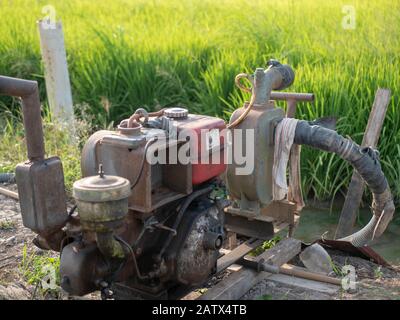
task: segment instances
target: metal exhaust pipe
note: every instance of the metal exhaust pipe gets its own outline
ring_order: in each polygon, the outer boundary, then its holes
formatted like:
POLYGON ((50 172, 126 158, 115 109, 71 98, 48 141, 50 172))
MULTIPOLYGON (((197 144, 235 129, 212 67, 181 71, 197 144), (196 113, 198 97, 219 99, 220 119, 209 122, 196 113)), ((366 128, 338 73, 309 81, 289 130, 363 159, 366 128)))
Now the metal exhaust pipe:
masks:
POLYGON ((42 126, 41 109, 39 95, 38 84, 36 81, 32 81, 15 78, 0 76, 0 94, 12 96, 21 98, 22 102, 23 120, 25 131, 25 135, 27 147, 28 158, 31 162, 36 161, 43 160, 45 154, 43 130, 42 126))

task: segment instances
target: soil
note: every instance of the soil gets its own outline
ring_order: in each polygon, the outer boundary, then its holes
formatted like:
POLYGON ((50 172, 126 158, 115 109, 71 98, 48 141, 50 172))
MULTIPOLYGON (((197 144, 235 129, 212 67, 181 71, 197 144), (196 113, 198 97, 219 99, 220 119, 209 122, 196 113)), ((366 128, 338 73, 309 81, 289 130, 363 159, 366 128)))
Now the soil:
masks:
MULTIPOLYGON (((31 252, 39 251, 33 246, 32 241, 35 236, 33 232, 22 226, 22 218, 21 218, 19 205, 17 201, 13 199, 0 194, 0 277, 0 286, 4 288, 6 286, 12 285, 14 291, 29 290, 31 286, 26 284, 19 269, 22 259, 22 254, 25 244, 31 252)), ((2 186, 10 190, 15 191, 15 185, 11 185, 9 186, 2 186)))
MULTIPOLYGON (((386 300, 396 300, 400 299, 400 267, 396 266, 386 267, 380 266, 371 261, 361 258, 352 256, 346 253, 336 250, 331 250, 327 250, 333 262, 339 271, 345 265, 349 265, 354 266, 356 273, 356 278, 357 284, 355 289, 347 291, 341 290, 334 294, 323 293, 312 290, 303 289, 295 286, 281 284, 274 281, 265 280, 259 283, 241 298, 247 300, 261 299, 270 300, 375 300, 379 299, 386 300)), ((305 267, 297 256, 289 263, 296 266, 305 267)), ((330 274, 330 276, 338 278, 338 275, 330 274)))
MULTIPOLYGON (((82 299, 75 297, 69 297, 66 293, 61 290, 52 291, 49 293, 41 292, 36 285, 28 283, 27 278, 24 274, 23 269, 23 253, 25 248, 28 257, 32 255, 51 257, 58 257, 59 252, 47 251, 37 248, 32 242, 36 235, 29 229, 23 226, 20 211, 20 207, 18 201, 6 196, 0 194, 0 300, 9 299, 82 299)), ((17 191, 16 184, 0 184, 1 187, 8 189, 12 191, 17 191)), ((99 297, 99 293, 84 296, 83 299, 94 299, 99 297)))
MULTIPOLYGON (((264 299, 268 300, 283 299, 306 300, 314 299, 318 300, 325 299, 400 299, 400 267, 396 266, 390 268, 382 267, 370 261, 358 257, 354 257, 340 251, 328 250, 333 262, 339 269, 346 264, 355 266, 357 277, 357 288, 351 292, 341 291, 337 294, 327 294, 266 280, 259 283, 243 296, 242 299, 264 299)), ((22 269, 23 252, 24 248, 28 254, 43 255, 50 257, 57 257, 57 252, 44 251, 34 246, 32 242, 35 236, 33 232, 23 226, 18 201, 0 194, 0 300, 5 299, 70 299, 76 297, 70 297, 61 290, 55 293, 47 294, 40 293, 35 285, 28 283, 22 269)), ((196 290, 196 296, 200 295, 210 287, 221 281, 228 276, 230 271, 225 272, 211 278, 204 288, 196 290)), ((99 293, 94 293, 79 299, 100 299, 99 293)), ((0 185, 10 190, 16 191, 16 185, 0 185)), ((296 258, 289 263, 302 266, 300 259, 296 258)))

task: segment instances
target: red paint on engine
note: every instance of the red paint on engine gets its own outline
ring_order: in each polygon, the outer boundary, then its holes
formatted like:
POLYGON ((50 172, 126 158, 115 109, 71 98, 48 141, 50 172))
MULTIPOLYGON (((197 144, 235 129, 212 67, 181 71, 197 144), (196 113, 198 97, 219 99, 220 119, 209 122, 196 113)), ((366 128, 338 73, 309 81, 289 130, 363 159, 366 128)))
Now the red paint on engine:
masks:
POLYGON ((224 162, 224 137, 220 134, 222 130, 226 128, 224 120, 215 117, 200 115, 189 114, 187 118, 177 120, 178 126, 178 132, 185 130, 194 130, 192 131, 197 137, 198 163, 192 163, 192 184, 197 185, 216 177, 223 173, 226 169, 226 165, 224 162), (217 163, 212 162, 213 157, 218 159, 217 163), (206 154, 209 154, 208 164, 206 160, 206 154))

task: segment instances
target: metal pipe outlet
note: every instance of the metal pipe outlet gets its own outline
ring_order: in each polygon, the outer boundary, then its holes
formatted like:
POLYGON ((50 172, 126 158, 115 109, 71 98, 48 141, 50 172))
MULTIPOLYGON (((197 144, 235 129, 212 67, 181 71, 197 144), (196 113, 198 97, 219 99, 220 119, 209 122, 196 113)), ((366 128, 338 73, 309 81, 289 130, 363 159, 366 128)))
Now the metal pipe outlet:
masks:
POLYGON ((25 80, 3 76, 0 76, 0 94, 5 95, 20 97, 22 101, 23 120, 25 131, 25 136, 27 147, 28 158, 32 161, 43 160, 45 152, 41 113, 41 109, 39 96, 38 83, 34 81, 25 80))

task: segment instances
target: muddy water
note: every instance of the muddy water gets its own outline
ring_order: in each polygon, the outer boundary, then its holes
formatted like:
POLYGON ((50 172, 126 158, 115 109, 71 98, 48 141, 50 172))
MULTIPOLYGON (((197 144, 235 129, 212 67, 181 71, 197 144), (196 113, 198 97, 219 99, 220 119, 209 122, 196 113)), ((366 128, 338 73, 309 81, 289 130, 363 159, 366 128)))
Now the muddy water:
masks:
MULTIPOLYGON (((305 242, 311 242, 320 238, 322 234, 327 233, 324 237, 332 239, 334 235, 340 214, 340 210, 333 210, 332 212, 328 209, 304 208, 302 212, 299 226, 294 235, 297 238, 305 242)), ((383 235, 378 239, 370 246, 390 263, 400 264, 400 219, 395 212, 395 217, 383 235)), ((357 222, 357 227, 358 229, 365 225, 369 221, 371 214, 369 210, 363 209, 360 212, 357 222)))

